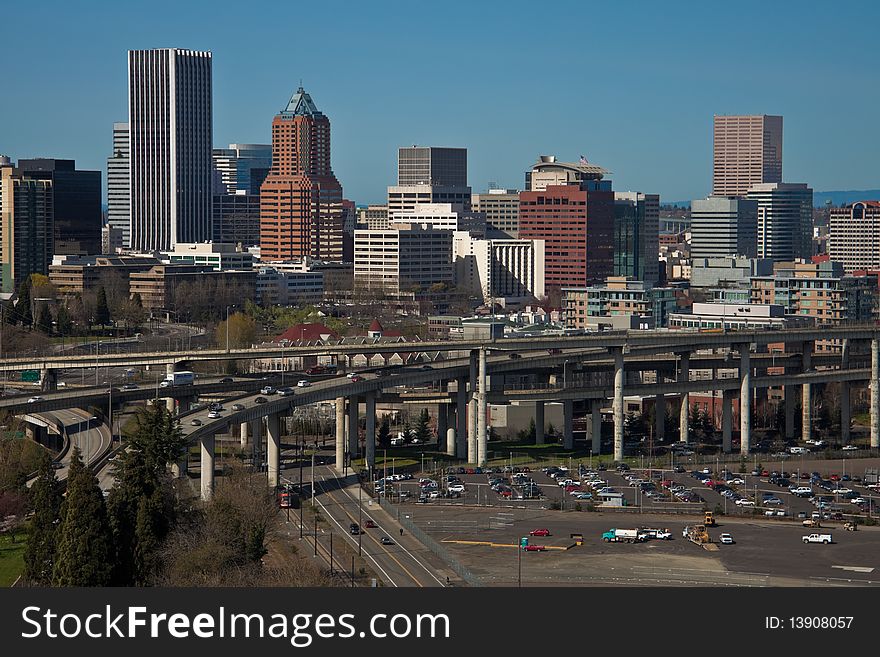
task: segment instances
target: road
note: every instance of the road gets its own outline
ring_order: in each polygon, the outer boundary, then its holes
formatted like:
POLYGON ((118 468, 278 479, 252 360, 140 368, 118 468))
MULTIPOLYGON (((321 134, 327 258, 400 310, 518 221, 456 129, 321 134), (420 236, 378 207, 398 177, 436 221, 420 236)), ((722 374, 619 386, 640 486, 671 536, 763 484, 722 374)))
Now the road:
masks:
MULTIPOLYGON (((111 444, 110 429, 105 425, 91 421, 92 415, 82 410, 72 409, 42 413, 40 415, 55 418, 67 427, 70 440, 70 448, 60 461, 61 467, 56 471, 59 480, 66 480, 73 449, 79 447, 83 461, 88 465, 102 456, 109 448, 111 444)), ((113 484, 108 472, 103 474, 103 482, 99 479, 102 489, 106 490, 113 484)))

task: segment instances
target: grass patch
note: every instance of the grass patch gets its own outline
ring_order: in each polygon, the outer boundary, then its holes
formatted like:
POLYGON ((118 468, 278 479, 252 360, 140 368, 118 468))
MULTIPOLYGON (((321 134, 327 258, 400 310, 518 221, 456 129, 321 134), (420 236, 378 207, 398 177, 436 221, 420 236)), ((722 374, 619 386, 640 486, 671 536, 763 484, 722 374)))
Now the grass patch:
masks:
POLYGON ((11 537, 5 534, 0 537, 0 587, 10 587, 24 570, 24 566, 23 555, 25 547, 25 533, 21 529, 16 536, 16 542, 13 543, 11 537))

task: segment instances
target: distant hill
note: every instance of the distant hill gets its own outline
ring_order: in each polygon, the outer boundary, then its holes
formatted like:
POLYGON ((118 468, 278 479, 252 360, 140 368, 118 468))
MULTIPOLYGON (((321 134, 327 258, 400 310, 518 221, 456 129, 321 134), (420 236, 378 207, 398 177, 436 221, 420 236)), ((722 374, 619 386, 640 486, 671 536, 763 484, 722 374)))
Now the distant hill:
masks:
POLYGON ((813 197, 814 207, 823 207, 829 199, 831 204, 835 206, 843 205, 862 200, 880 200, 880 189, 874 189, 870 190, 825 191, 819 192, 814 192, 813 197))

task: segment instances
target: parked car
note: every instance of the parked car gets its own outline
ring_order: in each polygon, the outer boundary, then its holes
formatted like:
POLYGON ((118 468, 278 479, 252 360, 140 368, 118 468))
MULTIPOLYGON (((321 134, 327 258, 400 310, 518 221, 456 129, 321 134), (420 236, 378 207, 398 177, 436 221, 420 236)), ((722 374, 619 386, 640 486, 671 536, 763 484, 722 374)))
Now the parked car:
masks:
POLYGON ((842 451, 857 451, 859 448, 855 445, 846 445, 842 447, 842 451))
POLYGON ((535 529, 529 532, 529 536, 535 536, 546 537, 551 535, 550 531, 545 528, 540 529, 535 529))
POLYGON ((722 533, 719 538, 720 543, 726 545, 730 545, 735 543, 734 539, 730 533, 722 533))

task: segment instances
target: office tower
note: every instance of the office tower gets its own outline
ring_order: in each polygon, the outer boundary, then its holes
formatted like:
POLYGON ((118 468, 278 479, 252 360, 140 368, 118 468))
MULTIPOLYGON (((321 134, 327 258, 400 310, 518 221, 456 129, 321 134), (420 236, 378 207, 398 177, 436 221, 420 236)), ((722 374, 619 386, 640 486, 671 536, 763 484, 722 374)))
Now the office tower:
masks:
POLYGON ((484 194, 472 194, 472 208, 474 212, 478 212, 484 215, 486 223, 487 237, 495 239, 514 239, 518 238, 519 222, 519 191, 514 189, 490 189, 484 194))
POLYGON ((356 289, 373 291, 397 296, 410 294, 418 297, 431 292, 431 286, 440 285, 452 286, 454 279, 454 271, 452 254, 454 231, 412 226, 411 227, 383 230, 356 230, 354 236, 354 284, 356 289))
POLYGON ((783 116, 754 115, 740 116, 725 116, 715 115, 714 120, 714 151, 712 196, 727 196, 738 197, 745 196, 749 188, 759 183, 782 183, 783 116))
POLYGON ((97 254, 101 252, 102 211, 101 206, 101 173, 97 171, 82 171, 76 169, 74 160, 39 158, 35 159, 23 159, 18 162, 18 172, 31 179, 52 180, 52 227, 52 252, 57 255, 78 255, 97 254))
POLYGON ((398 214, 412 212, 418 205, 444 203, 452 204, 459 207, 464 211, 469 211, 471 207, 471 187, 454 187, 423 185, 412 185, 410 186, 388 186, 387 191, 387 198, 388 218, 393 221, 398 214))
POLYGON ((129 155, 129 127, 127 123, 113 123, 113 137, 112 154, 107 160, 107 193, 108 223, 111 228, 110 235, 110 253, 114 252, 119 248, 130 248, 130 216, 129 155))
POLYGON ((545 241, 545 284, 546 288, 578 287, 603 280, 613 274, 614 226, 614 196, 610 180, 602 180, 605 170, 585 161, 578 163, 557 162, 553 156, 543 156, 527 175, 527 181, 533 188, 520 193, 519 238, 545 241))
POLYGON ((744 256, 755 259, 757 252, 757 200, 709 196, 705 199, 694 200, 691 204, 691 246, 690 253, 692 259, 725 257, 726 256, 744 256))
POLYGON ((293 95, 286 107, 274 119, 272 125, 272 167, 261 188, 261 259, 286 260, 308 256, 318 259, 338 262, 343 260, 343 228, 342 189, 331 168, 330 131, 330 120, 317 109, 309 94, 301 86, 293 95))
POLYGON ((32 178, 19 172, 7 160, 0 164, 0 291, 7 293, 14 292, 28 276, 34 273, 48 274, 48 267, 52 260, 53 229, 53 180, 49 178, 32 178))
POLYGON ((130 148, 131 248, 140 251, 168 250, 178 242, 199 242, 211 239, 212 210, 212 56, 210 52, 175 49, 129 50, 129 144, 130 148))
POLYGON ((880 200, 858 201, 840 208, 831 208, 830 215, 829 242, 829 254, 832 261, 841 263, 846 274, 851 274, 857 270, 880 270, 880 200))
POLYGON ((658 284, 659 280, 659 215, 660 197, 656 194, 646 194, 638 192, 615 192, 614 247, 614 276, 627 277, 642 281, 650 288, 658 284))
POLYGON ((768 258, 778 261, 812 257, 812 189, 801 183, 767 183, 753 186, 748 190, 747 198, 757 200, 757 258, 768 258))
POLYGON ((486 231, 486 225, 483 215, 463 210, 460 205, 448 203, 425 203, 416 205, 413 210, 400 212, 395 214, 390 224, 390 228, 395 228, 402 224, 424 225, 430 228, 459 231, 471 231, 482 237, 486 231))
POLYGON ((239 193, 214 195, 212 211, 213 223, 212 235, 214 243, 223 243, 240 244, 246 248, 260 245, 260 224, 261 212, 259 195, 239 193))
POLYGON ((229 144, 229 148, 216 148, 212 150, 213 172, 213 191, 215 195, 242 193, 251 193, 255 182, 257 191, 271 168, 272 156, 272 146, 267 144, 229 144))
POLYGON ((398 186, 429 185, 441 187, 467 187, 467 148, 426 147, 412 146, 399 148, 398 169, 398 186))
POLYGON ((519 303, 543 297, 545 293, 544 280, 544 242, 539 240, 493 239, 475 239, 473 234, 465 231, 455 231, 453 243, 455 263, 456 287, 472 295, 481 297, 484 302, 519 303))

